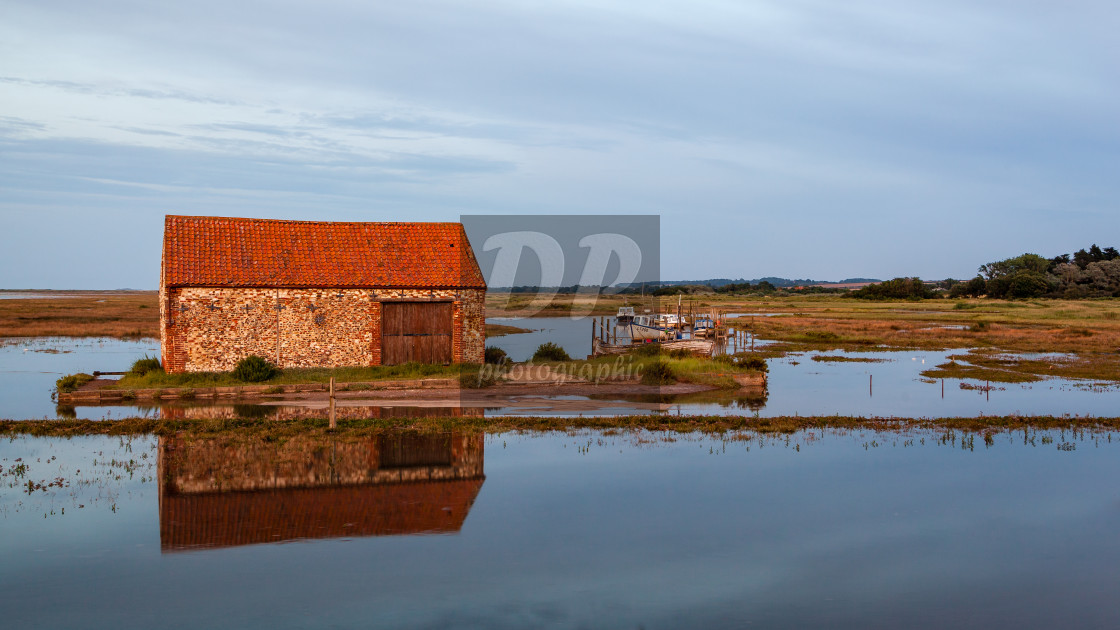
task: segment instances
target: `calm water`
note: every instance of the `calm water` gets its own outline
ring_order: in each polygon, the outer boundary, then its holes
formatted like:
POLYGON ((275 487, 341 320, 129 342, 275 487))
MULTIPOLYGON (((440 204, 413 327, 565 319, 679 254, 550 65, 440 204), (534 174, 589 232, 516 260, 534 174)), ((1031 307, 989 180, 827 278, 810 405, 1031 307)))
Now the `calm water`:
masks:
MULTIPOLYGON (((690 414, 833 415, 936 417, 1019 414, 1114 416, 1120 408, 1120 388, 1112 384, 1054 378, 1029 384, 993 384, 993 391, 960 388, 960 381, 924 382, 919 374, 962 350, 943 352, 887 352, 850 355, 882 359, 879 363, 835 363, 811 361, 812 352, 771 360, 767 391, 746 397, 737 392, 708 393, 670 398, 629 398, 617 395, 604 402, 574 396, 586 404, 570 410, 536 397, 477 404, 481 414, 498 415, 608 415, 652 413, 690 414), (640 404, 619 405, 626 400, 640 404)), ((62 375, 79 371, 117 371, 127 369, 136 358, 158 354, 158 341, 57 339, 12 340, 0 346, 0 418, 52 418, 62 413, 93 419, 138 416, 157 417, 162 409, 147 405, 58 408, 51 398, 55 380, 62 375)), ((561 330, 546 321, 545 330, 533 335, 552 335, 556 339, 576 338, 576 326, 561 330)), ((273 414, 276 407, 240 405, 237 413, 273 414)), ((378 413, 417 413, 397 401, 378 413)), ((169 405, 168 410, 178 415, 200 414, 198 402, 190 412, 169 405)), ((494 341, 533 337, 525 334, 500 337, 494 341)), ((536 347, 538 339, 528 339, 521 347, 536 347)), ((574 397, 556 396, 551 400, 563 402, 574 397)), ((971 386, 984 386, 983 382, 969 382, 971 386)))
POLYGON ((0 443, 0 605, 5 627, 20 628, 678 628, 770 627, 890 628, 1112 628, 1120 626, 1120 608, 1115 605, 1120 547, 1119 434, 997 433, 988 446, 979 435, 814 431, 773 438, 593 432, 472 436, 388 436, 283 446, 243 438, 186 442, 154 438, 16 438, 0 443))
MULTIPOLYGON (((95 371, 127 371, 134 361, 145 356, 159 356, 159 341, 150 339, 134 341, 96 338, 25 338, 21 339, 0 339, 0 418, 27 419, 57 417, 57 409, 52 399, 56 380, 62 376, 80 372, 91 373, 95 371)), ((99 408, 95 411, 85 412, 81 417, 110 417, 122 412, 126 415, 137 415, 130 407, 99 408)))
POLYGON ((489 338, 485 344, 503 349, 512 361, 528 361, 541 343, 550 342, 560 345, 575 359, 583 359, 590 355, 592 348, 592 327, 591 320, 586 318, 573 320, 569 317, 525 318, 492 317, 487 319, 487 323, 499 323, 529 329, 533 332, 489 338))

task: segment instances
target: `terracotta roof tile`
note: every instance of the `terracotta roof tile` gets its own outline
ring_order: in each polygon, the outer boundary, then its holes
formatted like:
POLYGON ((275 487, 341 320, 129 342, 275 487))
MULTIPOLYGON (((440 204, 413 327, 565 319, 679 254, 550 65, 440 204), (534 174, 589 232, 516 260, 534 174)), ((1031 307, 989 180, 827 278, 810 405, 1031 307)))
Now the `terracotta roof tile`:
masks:
POLYGON ((324 222, 181 216, 168 215, 165 220, 164 247, 164 286, 256 287, 407 288, 485 288, 485 282, 461 224, 406 222, 324 222))

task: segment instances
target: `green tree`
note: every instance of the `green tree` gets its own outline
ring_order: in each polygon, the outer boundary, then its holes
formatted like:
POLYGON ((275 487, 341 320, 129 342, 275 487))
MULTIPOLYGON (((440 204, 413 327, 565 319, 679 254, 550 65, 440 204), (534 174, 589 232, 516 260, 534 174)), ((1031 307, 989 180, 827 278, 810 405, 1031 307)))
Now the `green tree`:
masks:
POLYGON ((979 266, 979 272, 989 280, 1011 276, 1020 271, 1027 271, 1045 274, 1048 270, 1052 261, 1035 254, 1026 253, 1016 257, 979 266))
POLYGON ((901 277, 879 283, 872 284, 847 294, 848 296, 860 299, 878 300, 891 299, 920 299, 936 297, 934 293, 918 277, 906 278, 901 277))
POLYGON ((1028 298, 1039 297, 1049 292, 1051 287, 1046 274, 1034 271, 1020 270, 1008 278, 1007 296, 1014 298, 1028 298))

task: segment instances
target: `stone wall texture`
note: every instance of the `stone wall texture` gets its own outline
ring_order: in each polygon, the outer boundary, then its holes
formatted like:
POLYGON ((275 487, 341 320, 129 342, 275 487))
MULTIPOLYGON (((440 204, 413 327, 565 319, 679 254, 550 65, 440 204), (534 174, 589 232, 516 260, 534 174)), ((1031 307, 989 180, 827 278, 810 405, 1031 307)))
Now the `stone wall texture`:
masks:
POLYGON ((411 301, 426 302, 449 302, 453 304, 452 341, 454 362, 483 363, 485 339, 484 289, 364 289, 306 288, 302 289, 250 288, 162 287, 160 293, 162 357, 165 371, 172 372, 229 371, 244 357, 259 354, 282 368, 368 366, 381 365, 381 305, 385 302, 411 301))

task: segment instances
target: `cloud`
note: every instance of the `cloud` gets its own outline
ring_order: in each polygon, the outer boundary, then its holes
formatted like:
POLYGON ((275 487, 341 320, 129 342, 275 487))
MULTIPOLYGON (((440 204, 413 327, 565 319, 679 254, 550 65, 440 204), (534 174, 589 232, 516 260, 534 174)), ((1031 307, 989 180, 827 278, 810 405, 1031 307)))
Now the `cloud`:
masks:
POLYGON ((668 3, 373 2, 273 3, 267 12, 243 5, 203 0, 192 4, 66 3, 14 5, 0 28, 6 63, 0 89, 6 112, 0 120, 5 214, 53 209, 61 201, 98 212, 106 194, 138 213, 161 214, 166 207, 233 214, 278 204, 307 218, 359 215, 453 219, 461 212, 658 212, 664 215, 666 277, 789 275, 965 275, 1000 252, 1056 254, 1120 229, 1115 206, 1120 187, 1112 171, 1120 152, 1120 88, 1112 78, 1119 58, 1110 43, 1119 21, 1109 2, 1057 7, 1042 2, 783 1, 668 3), (915 259, 914 243, 937 243, 937 254, 915 259), (769 234, 744 250, 745 235, 769 234))

